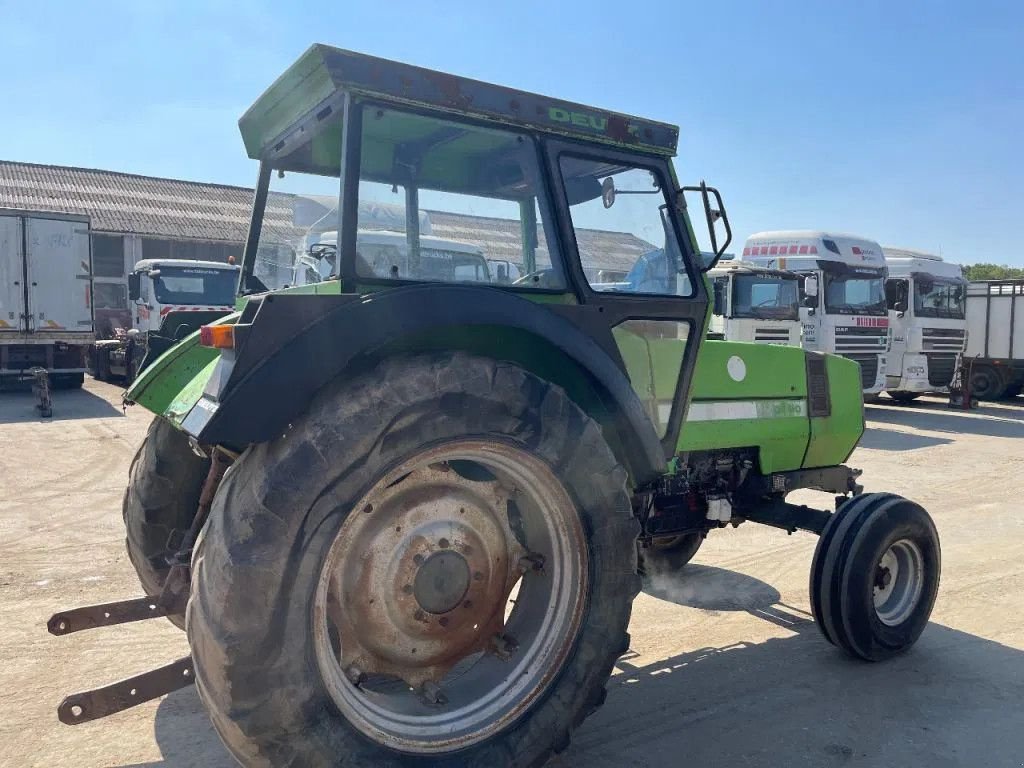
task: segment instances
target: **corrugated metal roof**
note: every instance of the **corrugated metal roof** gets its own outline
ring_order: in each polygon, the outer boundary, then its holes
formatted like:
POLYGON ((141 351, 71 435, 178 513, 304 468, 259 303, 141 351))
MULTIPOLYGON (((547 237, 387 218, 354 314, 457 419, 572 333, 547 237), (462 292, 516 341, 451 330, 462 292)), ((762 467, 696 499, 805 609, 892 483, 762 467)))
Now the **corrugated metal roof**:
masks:
MULTIPOLYGON (((79 213, 90 215, 93 231, 144 235, 171 239, 245 242, 253 191, 249 188, 146 176, 104 170, 6 161, 0 161, 0 207, 79 213)), ((489 259, 505 259, 515 263, 521 262, 521 237, 519 221, 435 211, 428 211, 435 236, 478 245, 489 259)), ((581 230, 578 234, 582 263, 588 269, 629 270, 639 257, 655 247, 629 233, 581 230)), ((291 237, 296 231, 292 225, 293 195, 272 193, 268 200, 269 225, 291 237)), ((551 263, 542 232, 538 234, 538 264, 551 263)))

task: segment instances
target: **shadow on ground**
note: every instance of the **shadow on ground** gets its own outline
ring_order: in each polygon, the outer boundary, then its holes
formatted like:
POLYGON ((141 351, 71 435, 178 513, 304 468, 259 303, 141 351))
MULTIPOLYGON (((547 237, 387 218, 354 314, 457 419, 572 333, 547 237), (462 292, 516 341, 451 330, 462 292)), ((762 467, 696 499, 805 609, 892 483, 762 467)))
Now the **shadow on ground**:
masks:
POLYGON ((919 405, 892 407, 865 406, 868 423, 896 425, 921 430, 959 434, 964 433, 993 437, 1024 438, 1024 409, 987 406, 968 411, 962 411, 932 407, 931 403, 919 405))
POLYGON ((39 401, 30 391, 20 389, 0 389, 0 424, 25 423, 38 422, 43 423, 66 420, 117 417, 123 417, 123 412, 109 401, 86 389, 53 390, 52 395, 52 417, 42 418, 34 405, 39 401))
MULTIPOLYGON (((769 768, 780 766, 975 766, 1018 765, 1024 752, 1024 652, 937 624, 930 625, 914 650, 887 662, 874 665, 851 660, 826 642, 805 612, 779 603, 775 588, 759 580, 717 568, 691 565, 667 583, 648 585, 649 594, 684 606, 727 611, 742 610, 788 630, 788 636, 755 642, 741 640, 726 646, 709 646, 644 665, 635 663, 639 655, 631 650, 617 661, 618 674, 608 682, 608 702, 579 729, 570 748, 551 764, 595 768, 738 765, 769 768), (728 594, 736 589, 747 594, 742 598, 728 594)), ((130 768, 229 768, 235 765, 214 733, 192 687, 169 695, 159 706, 154 729, 164 759, 130 768)))
MULTIPOLYGON (((952 443, 952 439, 910 432, 874 427, 867 427, 859 442, 858 447, 878 450, 893 451, 908 451, 940 445, 952 443)), ((871 420, 876 421, 872 415, 871 420)))

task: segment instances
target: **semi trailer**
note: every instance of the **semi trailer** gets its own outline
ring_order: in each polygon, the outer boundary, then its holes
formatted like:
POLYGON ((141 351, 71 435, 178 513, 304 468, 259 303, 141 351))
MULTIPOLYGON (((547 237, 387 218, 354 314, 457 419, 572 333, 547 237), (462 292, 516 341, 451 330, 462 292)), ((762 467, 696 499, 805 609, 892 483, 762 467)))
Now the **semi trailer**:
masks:
POLYGON ((939 256, 921 251, 885 246, 883 250, 888 271, 885 287, 887 305, 890 313, 891 345, 886 368, 886 391, 889 396, 898 402, 910 402, 926 392, 947 392, 964 348, 965 330, 966 281, 959 265, 944 262, 939 256))
POLYGON ((1004 397, 1015 397, 1020 394, 1024 385, 1024 279, 969 282, 966 292, 966 348, 964 354, 964 363, 972 395, 980 399, 995 400, 1004 397))
POLYGON ((45 369, 54 387, 80 387, 84 380, 88 350, 94 339, 94 324, 91 294, 91 260, 90 221, 86 216, 48 212, 0 209, 0 383, 33 378, 32 369, 45 369))
MULTIPOLYGON (((809 582, 811 608, 825 640, 855 658, 878 662, 912 647, 927 624, 938 588, 940 552, 934 525, 923 507, 893 493, 865 493, 847 459, 865 428, 859 367, 841 357, 793 347, 706 340, 711 301, 705 274, 732 238, 718 190, 703 184, 680 186, 672 164, 679 131, 673 126, 316 44, 279 78, 239 121, 245 147, 260 168, 239 282, 239 309, 177 342, 142 372, 125 397, 155 417, 130 471, 123 505, 128 551, 146 596, 56 613, 47 624, 54 636, 163 616, 186 629, 190 655, 157 669, 66 698, 57 708, 60 721, 77 726, 192 683, 230 753, 245 765, 425 765, 538 766, 568 746, 573 729, 602 704, 613 663, 627 648, 631 603, 642 586, 637 554, 651 567, 680 564, 704 535, 747 522, 819 534, 809 582), (338 193, 334 277, 288 288, 256 273, 264 220, 278 181, 338 193), (500 238, 519 247, 524 274, 513 284, 481 272, 440 272, 420 256, 419 201, 481 207, 507 223, 500 238), (405 253, 380 269, 359 256, 359 198, 404 197, 405 253), (643 282, 592 282, 583 267, 577 233, 629 232, 613 263, 645 258, 643 282), (697 202, 715 257, 702 261, 686 196, 697 202), (788 492, 817 489, 834 509, 789 503, 788 492)), ((291 253, 325 249, 297 230, 291 253)))

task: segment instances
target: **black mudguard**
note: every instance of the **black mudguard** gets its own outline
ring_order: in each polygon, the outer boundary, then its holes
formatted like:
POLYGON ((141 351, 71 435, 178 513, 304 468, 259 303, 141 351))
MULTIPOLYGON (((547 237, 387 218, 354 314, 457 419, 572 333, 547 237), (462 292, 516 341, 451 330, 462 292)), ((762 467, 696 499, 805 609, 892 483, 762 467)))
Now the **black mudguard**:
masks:
MULTIPOLYGON (((616 448, 638 487, 663 474, 667 457, 645 409, 630 384, 606 320, 597 308, 578 305, 538 304, 501 289, 470 286, 432 285, 403 287, 365 296, 350 294, 327 296, 273 294, 251 301, 235 326, 235 350, 224 350, 202 396, 183 421, 183 427, 201 443, 242 447, 278 437, 321 387, 343 374, 353 364, 385 353, 399 340, 420 338, 474 325, 513 329, 537 337, 565 356, 567 367, 583 371, 601 402, 599 422, 613 429, 616 448)), ((487 355, 506 360, 498 343, 487 355)))

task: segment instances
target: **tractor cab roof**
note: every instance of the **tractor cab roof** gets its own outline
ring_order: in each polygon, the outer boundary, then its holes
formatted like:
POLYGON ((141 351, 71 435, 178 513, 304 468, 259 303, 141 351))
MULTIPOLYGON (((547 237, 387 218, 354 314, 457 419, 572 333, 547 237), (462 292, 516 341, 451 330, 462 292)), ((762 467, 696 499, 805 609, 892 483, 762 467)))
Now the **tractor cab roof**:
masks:
POLYGON ((278 168, 336 174, 340 157, 328 148, 336 146, 341 131, 340 120, 345 96, 396 106, 417 107, 582 141, 608 144, 656 155, 674 156, 679 132, 675 126, 587 106, 318 44, 312 46, 267 89, 238 122, 250 158, 269 160, 278 168))

